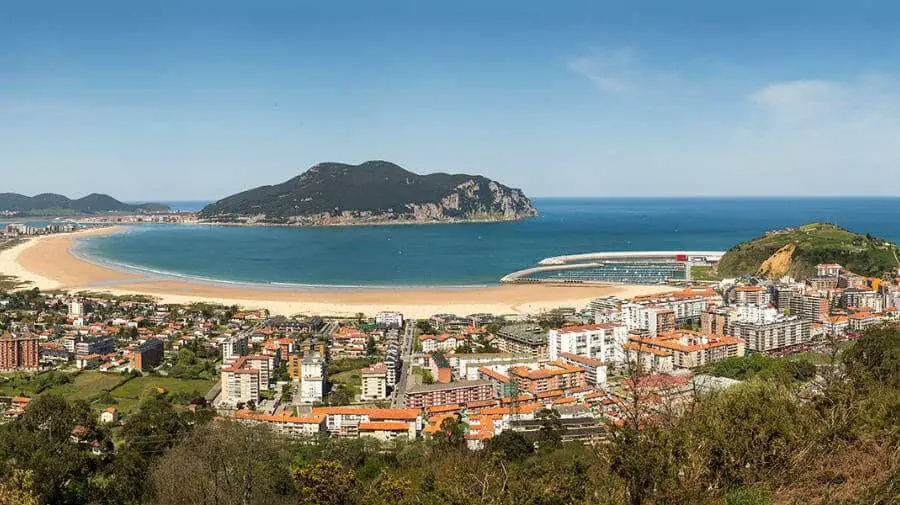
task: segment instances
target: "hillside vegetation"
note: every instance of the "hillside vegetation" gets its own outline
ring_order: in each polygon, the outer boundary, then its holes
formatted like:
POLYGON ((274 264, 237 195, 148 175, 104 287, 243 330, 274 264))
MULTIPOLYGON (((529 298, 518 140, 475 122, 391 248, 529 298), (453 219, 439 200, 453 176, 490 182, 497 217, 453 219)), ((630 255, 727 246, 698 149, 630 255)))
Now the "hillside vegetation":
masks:
POLYGON ((717 273, 724 277, 733 277, 748 274, 776 278, 786 274, 799 278, 815 275, 815 265, 822 263, 839 263, 849 270, 860 275, 879 276, 899 265, 897 245, 881 238, 858 234, 828 223, 813 223, 798 227, 774 231, 732 247, 723 257, 717 267, 717 273))
POLYGON ((78 199, 71 199, 62 195, 50 193, 41 194, 31 197, 16 193, 0 193, 0 211, 15 212, 24 215, 57 215, 90 214, 102 212, 162 212, 171 211, 168 206, 152 203, 133 205, 124 203, 108 195, 94 193, 78 199))

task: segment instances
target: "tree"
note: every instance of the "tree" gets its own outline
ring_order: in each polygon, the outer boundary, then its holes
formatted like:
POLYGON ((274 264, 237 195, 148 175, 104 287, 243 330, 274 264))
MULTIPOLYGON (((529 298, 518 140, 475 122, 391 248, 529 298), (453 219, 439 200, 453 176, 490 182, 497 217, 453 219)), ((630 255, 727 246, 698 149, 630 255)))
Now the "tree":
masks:
POLYGON ((534 453, 534 445, 520 433, 509 430, 505 430, 487 441, 486 449, 488 453, 498 454, 506 460, 511 461, 518 461, 523 459, 534 453))
POLYGON ((842 357, 848 376, 858 384, 878 384, 900 389, 900 329, 891 327, 870 328, 844 352, 842 357))
POLYGON ((33 490, 33 472, 29 470, 14 469, 10 476, 0 481, 0 505, 38 505, 38 499, 33 490))
POLYGON ((161 458, 151 477, 154 501, 157 505, 260 505, 274 503, 287 503, 290 492, 290 478, 287 468, 287 457, 280 442, 267 429, 260 427, 248 427, 238 423, 210 423, 196 430, 181 443, 175 446, 161 458))
POLYGON ((553 409, 542 409, 536 414, 535 418, 539 423, 540 426, 538 434, 537 444, 540 449, 559 447, 562 437, 565 432, 564 426, 562 425, 559 412, 553 409))
POLYGON ((294 470, 292 476, 303 503, 322 505, 341 505, 353 503, 353 498, 355 494, 356 480, 353 471, 338 462, 324 460, 299 467, 294 470))
POLYGON ((465 437, 466 427, 464 423, 462 423, 458 417, 447 417, 441 423, 439 432, 435 434, 435 438, 441 447, 453 449, 463 449, 467 446, 465 437))
POLYGON ((40 501, 47 503, 66 503, 80 500, 82 496, 89 493, 89 480, 98 465, 90 453, 89 442, 96 440, 105 444, 108 438, 97 426, 96 417, 87 403, 83 401, 69 402, 61 396, 53 394, 43 394, 33 399, 20 419, 7 427, 0 438, 0 453, 15 462, 17 467, 41 477, 33 481, 33 491, 40 496, 40 501), (73 431, 80 426, 78 439, 73 439, 73 431))
POLYGON ((373 356, 377 355, 378 351, 376 343, 374 337, 370 335, 367 339, 366 344, 366 354, 369 356, 373 356))
POLYGON ((341 406, 348 405, 354 400, 354 394, 346 384, 340 383, 334 386, 329 394, 328 401, 329 405, 334 406, 341 406))

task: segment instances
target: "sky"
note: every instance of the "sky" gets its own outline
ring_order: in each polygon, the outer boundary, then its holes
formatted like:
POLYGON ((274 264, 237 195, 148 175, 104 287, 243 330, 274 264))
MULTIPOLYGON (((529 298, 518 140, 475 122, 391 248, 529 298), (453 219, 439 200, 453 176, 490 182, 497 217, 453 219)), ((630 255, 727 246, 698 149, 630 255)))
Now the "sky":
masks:
POLYGON ((0 192, 58 192, 74 197, 100 191, 128 201, 217 199, 251 187, 281 182, 322 161, 390 160, 418 173, 445 172, 482 174, 536 196, 898 195, 900 168, 900 1, 879 1, 577 1, 425 0, 307 1, 155 0, 151 2, 32 0, 0 5, 0 192))

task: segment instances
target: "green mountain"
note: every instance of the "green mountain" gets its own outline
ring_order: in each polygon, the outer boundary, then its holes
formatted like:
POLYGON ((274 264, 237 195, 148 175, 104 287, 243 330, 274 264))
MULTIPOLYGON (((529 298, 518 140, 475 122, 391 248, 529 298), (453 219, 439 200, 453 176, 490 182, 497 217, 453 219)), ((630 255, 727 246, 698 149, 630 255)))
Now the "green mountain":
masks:
POLYGON ((200 218, 208 221, 305 225, 347 224, 394 222, 446 222, 480 220, 508 221, 535 216, 538 212, 521 190, 510 188, 482 176, 440 173, 419 175, 386 161, 370 161, 357 165, 334 163, 322 163, 314 166, 302 174, 281 184, 256 188, 233 195, 209 205, 201 211, 200 218))
POLYGON ((896 244, 881 238, 858 234, 828 223, 814 223, 797 227, 774 231, 732 247, 723 257, 716 267, 719 276, 733 277, 745 274, 757 274, 772 278, 787 274, 799 278, 806 278, 815 275, 815 265, 822 263, 838 263, 854 273, 870 276, 879 276, 900 265, 900 253, 896 244))
POLYGON ((167 212, 171 210, 168 206, 152 203, 133 205, 124 203, 108 195, 93 193, 84 197, 74 200, 62 195, 50 193, 41 194, 31 197, 15 193, 0 193, 0 212, 11 212, 24 215, 94 214, 108 212, 136 212, 140 213, 167 212))

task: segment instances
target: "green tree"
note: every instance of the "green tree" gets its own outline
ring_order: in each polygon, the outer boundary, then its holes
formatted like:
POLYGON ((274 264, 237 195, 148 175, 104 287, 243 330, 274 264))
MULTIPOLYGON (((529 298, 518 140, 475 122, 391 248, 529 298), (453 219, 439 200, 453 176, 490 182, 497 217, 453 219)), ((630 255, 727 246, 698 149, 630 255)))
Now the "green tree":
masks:
POLYGON ((374 356, 378 354, 378 349, 374 337, 370 335, 367 339, 366 344, 366 354, 369 356, 374 356))
POLYGON ((537 446, 542 449, 547 448, 555 448, 559 446, 561 442, 562 436, 565 432, 565 428, 562 424, 559 412, 553 409, 542 409, 536 414, 535 418, 539 423, 540 427, 538 433, 537 446))
POLYGON ((289 503, 291 494, 290 478, 287 457, 280 442, 267 429, 260 427, 249 427, 236 423, 209 423, 194 431, 181 443, 175 446, 161 458, 152 475, 153 502, 160 505, 245 505, 289 503))
POLYGON ((33 472, 28 470, 14 469, 10 476, 0 481, 0 505, 38 505, 38 497, 34 494, 33 476, 33 472))
POLYGON ((293 478, 303 504, 318 505, 343 505, 353 503, 356 492, 356 479, 352 471, 339 462, 323 460, 296 468, 293 472, 293 478))

